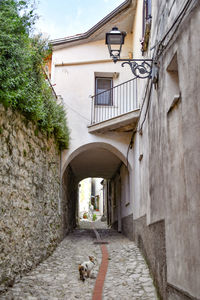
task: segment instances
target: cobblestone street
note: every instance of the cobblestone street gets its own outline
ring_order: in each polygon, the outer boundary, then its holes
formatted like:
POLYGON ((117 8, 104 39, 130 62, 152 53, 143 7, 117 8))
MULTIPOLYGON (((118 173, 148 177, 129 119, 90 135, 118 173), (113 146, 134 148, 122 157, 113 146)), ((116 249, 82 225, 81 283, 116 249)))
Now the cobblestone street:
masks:
MULTIPOLYGON (((92 299, 93 290, 101 261, 101 250, 100 245, 93 243, 96 239, 93 230, 84 229, 88 224, 84 223, 83 228, 77 230, 65 238, 50 257, 42 263, 34 270, 25 276, 4 294, 0 295, 0 299, 4 300, 19 299, 37 300, 76 299, 92 299), (98 266, 95 266, 92 274, 92 278, 87 279, 83 282, 79 280, 78 264, 88 259, 88 255, 94 255, 98 261, 98 266)), ((104 284, 103 299, 107 300, 114 299, 157 300, 155 289, 147 267, 144 260, 135 244, 113 230, 103 229, 105 223, 102 223, 99 233, 103 240, 108 242, 107 247, 109 255, 109 263, 106 278, 104 284)), ((99 227, 97 222, 95 227, 99 227)))

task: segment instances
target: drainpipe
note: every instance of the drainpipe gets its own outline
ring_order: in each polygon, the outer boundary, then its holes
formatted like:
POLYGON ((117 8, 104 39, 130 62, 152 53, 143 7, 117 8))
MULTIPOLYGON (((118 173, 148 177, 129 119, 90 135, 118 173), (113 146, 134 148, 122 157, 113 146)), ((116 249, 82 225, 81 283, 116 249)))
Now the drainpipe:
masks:
POLYGON ((110 180, 107 180, 107 211, 108 225, 111 225, 111 212, 110 197, 110 180))
POLYGON ((115 197, 117 197, 117 203, 118 207, 117 214, 118 228, 118 232, 122 232, 122 219, 121 215, 122 217, 121 209, 122 211, 121 202, 121 183, 120 170, 123 164, 123 162, 121 162, 117 170, 113 176, 112 179, 117 178, 117 183, 116 190, 117 188, 117 193, 115 194, 119 195, 115 197))
POLYGON ((81 185, 79 182, 78 187, 78 193, 77 198, 76 213, 76 226, 78 226, 79 228, 80 224, 80 207, 79 209, 80 202, 79 204, 80 198, 80 189, 81 185))
POLYGON ((119 175, 118 186, 119 184, 118 189, 118 194, 119 192, 118 199, 118 232, 121 233, 122 231, 122 226, 121 211, 121 179, 119 175))

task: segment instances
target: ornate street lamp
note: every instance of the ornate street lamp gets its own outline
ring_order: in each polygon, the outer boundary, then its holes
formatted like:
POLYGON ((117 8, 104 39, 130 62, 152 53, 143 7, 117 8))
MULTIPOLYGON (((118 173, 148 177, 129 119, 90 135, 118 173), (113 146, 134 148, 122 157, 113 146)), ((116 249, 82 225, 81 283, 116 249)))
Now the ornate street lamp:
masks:
POLYGON ((130 66, 132 73, 138 78, 147 78, 151 77, 152 65, 153 60, 151 59, 120 59, 120 57, 121 49, 125 39, 126 33, 124 32, 119 31, 117 27, 113 27, 111 31, 108 33, 106 33, 106 44, 107 44, 110 55, 110 56, 115 64, 118 61, 123 61, 122 66, 123 67, 126 63, 130 66))
POLYGON ((127 33, 119 31, 117 27, 113 27, 111 31, 108 33, 106 33, 106 43, 108 46, 109 51, 110 55, 113 59, 114 63, 116 63, 120 58, 120 54, 123 43, 124 45, 124 41, 126 34, 127 33))

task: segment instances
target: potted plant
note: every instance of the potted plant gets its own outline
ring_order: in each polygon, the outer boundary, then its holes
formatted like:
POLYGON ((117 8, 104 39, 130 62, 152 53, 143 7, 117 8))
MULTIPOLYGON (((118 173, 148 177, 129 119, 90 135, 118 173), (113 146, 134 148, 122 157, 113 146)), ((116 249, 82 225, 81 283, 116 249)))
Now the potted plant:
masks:
POLYGON ((86 212, 83 214, 83 219, 88 219, 88 216, 86 212))

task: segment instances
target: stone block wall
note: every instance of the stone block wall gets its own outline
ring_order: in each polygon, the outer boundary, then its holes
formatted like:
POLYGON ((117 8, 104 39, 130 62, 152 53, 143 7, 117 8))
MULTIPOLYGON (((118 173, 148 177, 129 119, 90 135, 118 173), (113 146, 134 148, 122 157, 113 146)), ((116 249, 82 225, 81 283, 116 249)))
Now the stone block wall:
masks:
POLYGON ((61 238, 61 218, 58 213, 59 191, 60 184, 59 175, 59 155, 53 139, 48 139, 37 130, 36 126, 18 113, 13 113, 10 109, 6 109, 0 104, 0 291, 4 290, 5 287, 13 284, 15 279, 35 266, 52 253, 61 238))
POLYGON ((62 221, 63 227, 62 231, 63 233, 63 237, 66 235, 75 228, 77 224, 75 223, 77 222, 76 217, 77 204, 78 196, 78 183, 70 166, 70 164, 66 169, 63 176, 62 185, 62 221))

